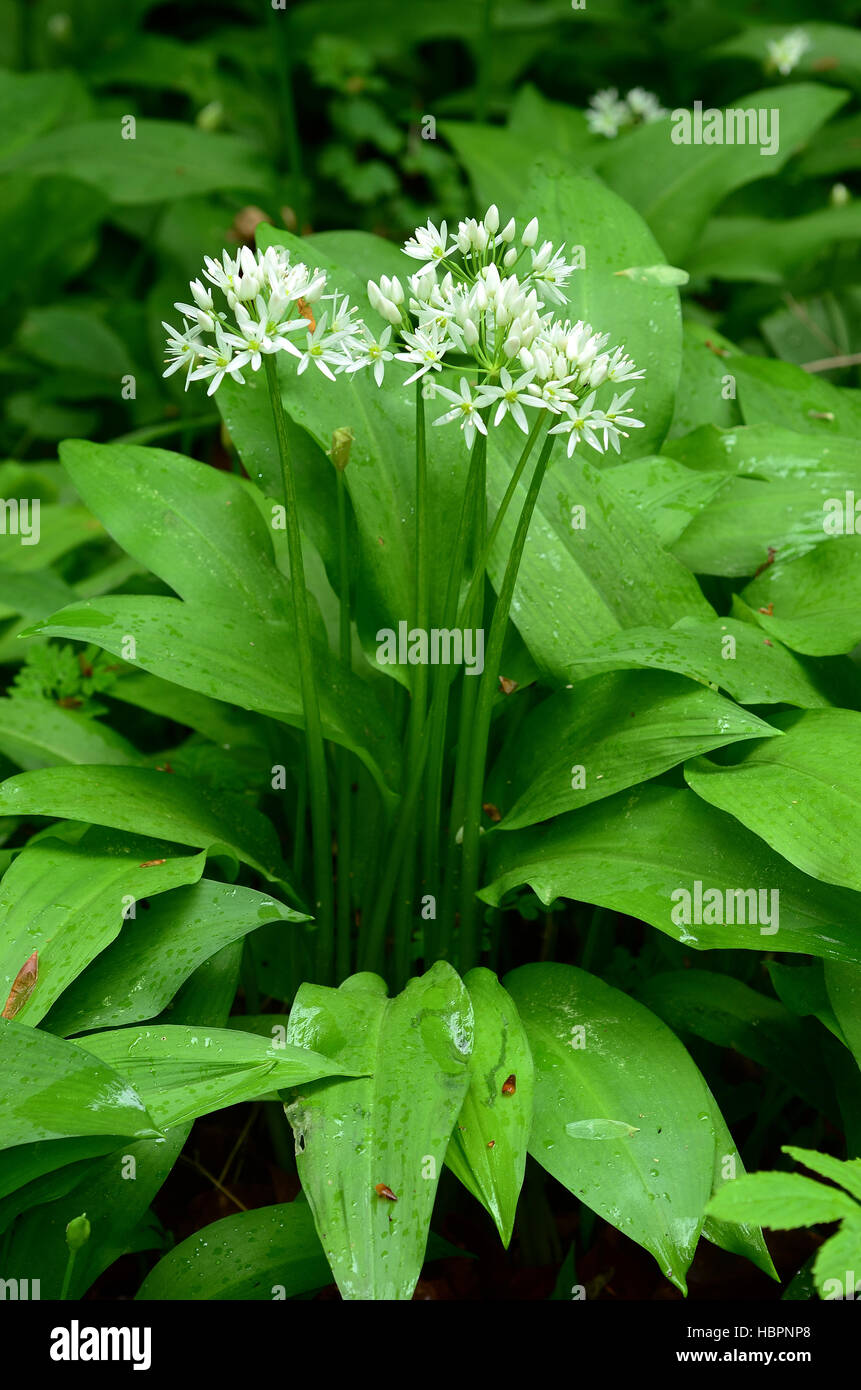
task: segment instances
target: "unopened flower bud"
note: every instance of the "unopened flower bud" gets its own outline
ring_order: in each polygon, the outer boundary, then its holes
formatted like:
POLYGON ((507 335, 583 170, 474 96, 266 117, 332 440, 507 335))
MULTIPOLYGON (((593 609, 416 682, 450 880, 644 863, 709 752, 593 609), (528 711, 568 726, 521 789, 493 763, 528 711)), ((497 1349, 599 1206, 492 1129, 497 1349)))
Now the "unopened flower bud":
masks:
POLYGON ((473 319, 467 319, 463 328, 464 341, 468 347, 472 347, 477 344, 479 337, 478 328, 473 319))
POLYGON ((510 269, 515 264, 518 254, 516 248, 512 247, 505 253, 503 260, 503 265, 505 269, 510 269))
POLYGON ((75 1253, 83 1247, 89 1240, 91 1231, 91 1225, 84 1212, 81 1216, 73 1219, 67 1224, 65 1232, 66 1243, 70 1252, 75 1253))
POLYGON ((496 204, 489 206, 484 218, 484 223, 487 229, 490 233, 495 235, 499 226, 499 213, 496 204))
POLYGON ((537 239, 539 227, 537 218, 533 217, 529 222, 523 232, 521 238, 522 245, 526 247, 530 247, 534 246, 537 239))
POLYGON ((349 461, 351 446, 355 436, 349 427, 340 427, 333 432, 330 454, 333 464, 339 472, 343 472, 349 461))
POLYGON ((511 242, 514 238, 516 230, 515 218, 511 218, 500 234, 502 241, 507 244, 511 242))

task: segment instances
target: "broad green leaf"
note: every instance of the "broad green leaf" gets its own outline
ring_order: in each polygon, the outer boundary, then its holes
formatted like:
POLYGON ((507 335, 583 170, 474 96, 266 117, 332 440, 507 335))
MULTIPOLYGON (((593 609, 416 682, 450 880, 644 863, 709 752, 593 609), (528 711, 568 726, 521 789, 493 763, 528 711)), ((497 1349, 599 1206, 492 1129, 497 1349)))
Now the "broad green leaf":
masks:
POLYGON ((717 470, 746 477, 776 481, 793 480, 808 480, 814 483, 824 476, 846 479, 848 475, 861 492, 861 461, 855 440, 839 435, 813 435, 768 422, 725 429, 706 424, 684 436, 666 441, 661 452, 673 457, 691 469, 705 472, 707 477, 717 470))
POLYGON ((695 472, 664 456, 653 456, 618 465, 612 471, 613 484, 645 515, 662 546, 670 547, 694 518, 726 484, 726 476, 718 472, 695 472))
POLYGON ((861 114, 855 114, 838 121, 831 122, 825 130, 820 131, 799 160, 797 171, 800 176, 827 176, 861 167, 861 114))
MULTIPOLYGON (((298 727, 305 725, 292 623, 260 618, 237 609, 214 611, 209 604, 184 602, 171 598, 122 595, 73 606, 34 626, 31 632, 91 642, 124 658, 130 634, 135 638, 135 663, 146 671, 201 694, 252 709, 298 727)), ((324 737, 351 749, 362 759, 387 797, 399 778, 400 755, 390 718, 371 689, 324 648, 314 648, 324 737)))
POLYGON ((144 907, 143 903, 125 922, 118 937, 75 979, 52 1008, 44 1024, 49 1031, 62 1035, 151 1019, 169 1004, 182 982, 219 949, 270 922, 295 923, 308 919, 274 899, 249 888, 206 880, 172 892, 144 907))
POLYGON ((17 696, 13 699, 0 698, 0 751, 18 766, 26 770, 53 766, 59 763, 80 764, 107 763, 121 765, 140 763, 144 759, 129 741, 107 724, 72 709, 63 708, 51 701, 17 696))
MULTIPOLYGON (((791 966, 770 959, 767 967, 772 984, 782 1003, 799 1018, 815 1017, 846 1046, 847 1042, 828 997, 825 972, 825 962, 819 960, 810 965, 791 966)), ((852 970, 852 966, 837 967, 852 970)))
POLYGON ((672 971, 651 976, 638 991, 638 997, 676 1032, 690 1033, 722 1047, 731 1048, 766 1068, 798 1094, 817 1107, 830 1101, 830 1087, 811 1043, 813 1036, 811 1025, 795 1017, 778 1001, 760 993, 735 978, 712 971, 693 969, 672 971))
POLYGON ((857 1064, 861 1069, 861 970, 857 964, 828 961, 825 966, 824 977, 827 995, 843 1034, 857 1064))
POLYGON ((847 654, 861 641, 861 535, 832 536, 807 554, 784 562, 780 558, 742 591, 742 602, 749 607, 753 618, 768 636, 772 635, 797 652, 815 656, 847 654))
POLYGON ((491 971, 477 967, 463 978, 474 1013, 474 1044, 469 1063, 469 1089, 446 1152, 446 1163, 465 1186, 483 1204, 493 1218, 505 1248, 510 1243, 520 1189, 522 1185, 533 1110, 533 1064, 526 1035, 512 1000, 491 971))
POLYGON ((38 519, 38 545, 32 542, 35 535, 35 512, 32 508, 25 513, 19 513, 19 534, 5 528, 0 535, 0 567, 4 575, 7 570, 20 575, 31 574, 53 564, 61 558, 87 544, 105 539, 105 533, 100 523, 82 506, 59 504, 40 504, 38 519))
POLYGON ((695 321, 684 320, 683 327, 682 364, 674 412, 669 438, 686 434, 697 427, 709 424, 729 427, 741 423, 741 416, 736 399, 735 385, 725 361, 725 354, 737 350, 715 330, 695 321))
MULTIPOLYGON (((829 90, 815 83, 795 83, 779 89, 773 87, 733 99, 732 109, 757 112, 756 120, 765 124, 763 143, 734 143, 704 144, 691 124, 689 142, 675 143, 674 136, 685 135, 684 124, 676 114, 641 127, 615 141, 598 166, 603 177, 635 206, 648 223, 670 262, 684 265, 709 215, 728 193, 750 182, 777 174, 799 145, 808 140, 846 100, 846 93, 829 90), (776 148, 769 149, 769 141, 776 142, 776 148)), ((735 133, 732 117, 730 128, 735 133)))
POLYGON ((785 1229, 830 1222, 855 1215, 859 1208, 844 1193, 796 1173, 760 1172, 743 1176, 724 1186, 714 1195, 709 1204, 709 1214, 720 1220, 759 1224, 772 1229, 785 1229))
POLYGON ((60 447, 61 462, 83 500, 124 550, 147 566, 183 598, 250 610, 257 616, 287 618, 291 609, 288 583, 275 567, 272 532, 238 478, 175 453, 123 444, 100 445, 72 439, 60 447))
POLYGON ((307 1049, 277 1042, 267 1044, 262 1038, 231 1029, 169 1024, 114 1029, 85 1036, 78 1045, 115 1069, 138 1090, 161 1129, 169 1129, 217 1109, 281 1089, 330 1076, 346 1074, 349 1070, 307 1049))
MULTIPOLYGON (((714 615, 690 572, 660 545, 650 524, 614 484, 612 470, 601 471, 584 458, 567 459, 559 445, 531 523, 514 593, 511 617, 539 668, 560 680, 580 651, 627 627, 669 627, 685 616, 705 620, 714 615)), ((488 565, 493 584, 500 584, 526 491, 520 484, 503 523, 488 565)), ((500 505, 516 456, 509 444, 505 463, 493 447, 488 452, 488 488, 494 507, 500 505)))
POLYGON ((673 674, 659 672, 599 675, 541 701, 518 727, 510 745, 503 748, 493 779, 502 797, 495 802, 504 813, 500 830, 513 830, 586 805, 670 769, 690 754, 745 739, 772 736, 770 726, 713 692, 673 674))
POLYGON ((781 284, 802 263, 820 256, 825 249, 845 241, 856 242, 861 234, 861 206, 855 203, 842 207, 829 207, 794 218, 776 219, 753 217, 717 217, 710 219, 687 263, 692 275, 710 277, 726 281, 756 281, 767 284, 781 284))
MULTIPOLYGON (((96 1278, 120 1256, 137 1247, 138 1230, 155 1195, 170 1172, 188 1138, 190 1124, 153 1139, 123 1140, 103 1157, 90 1160, 86 1176, 66 1195, 25 1213, 18 1219, 5 1254, 5 1266, 12 1277, 38 1276, 42 1281, 43 1297, 59 1298, 68 1256, 64 1235, 68 1221, 86 1210, 91 1223, 91 1238, 76 1258, 68 1296, 80 1299, 96 1278)), ((172 1013, 176 1022, 196 1021, 198 1027, 223 1025, 236 991, 242 947, 240 943, 227 946, 204 964, 184 987, 172 1013)))
MULTIPOLYGON (((779 1279, 759 1225, 750 1223, 732 1223, 717 1220, 707 1212, 702 1231, 703 1237, 724 1250, 745 1257, 775 1280, 779 1279)), ((713 1095, 709 1091, 711 1119, 716 1138, 713 1194, 727 1182, 743 1175, 745 1171, 740 1155, 713 1095)))
POLYGON ((34 951, 38 954, 38 977, 34 991, 15 1015, 17 1022, 35 1025, 43 1018, 60 995, 118 935, 127 915, 142 901, 183 885, 195 884, 204 870, 205 854, 178 854, 175 846, 133 835, 120 836, 101 829, 92 829, 75 845, 50 837, 24 847, 0 881, 0 992, 5 1003, 18 972, 34 951))
POLYGON ((652 1253, 666 1277, 684 1292, 685 1275, 694 1253, 712 1183, 715 1143, 705 1083, 684 1048, 659 1019, 626 995, 580 969, 564 964, 539 963, 520 967, 506 976, 504 983, 519 1010, 535 1063, 535 1110, 529 1150, 533 1157, 586 1205, 652 1253), (602 1117, 609 1119, 624 1117, 639 1128, 635 1134, 598 1143, 566 1133, 568 1123, 602 1117))
POLYGON ((737 379, 739 402, 746 425, 770 423, 826 437, 842 435, 857 438, 861 430, 861 392, 837 387, 818 375, 809 373, 793 363, 737 354, 727 360, 727 371, 737 379))
POLYGON ((566 288, 567 303, 555 310, 560 318, 585 319, 599 333, 608 334, 612 344, 621 345, 646 374, 644 379, 630 384, 637 387, 629 408, 644 424, 644 428, 633 430, 631 439, 623 443, 623 457, 636 458, 657 450, 669 427, 681 362, 681 320, 678 291, 674 285, 639 282, 616 273, 632 266, 654 266, 662 260, 661 250, 645 224, 625 199, 595 180, 568 173, 549 173, 537 170, 516 209, 520 226, 537 215, 541 236, 568 248, 584 247, 586 264, 574 271, 566 288))
POLYGON ((31 309, 25 316, 18 333, 18 346, 27 354, 49 367, 73 370, 107 378, 111 385, 124 375, 134 373, 135 366, 121 337, 93 311, 76 307, 73 303, 31 309))
POLYGON ((298 991, 290 1016, 288 1042, 321 1051, 348 1070, 371 1073, 360 1079, 304 1086, 286 1111, 296 1138, 297 1168, 329 1263, 344 1299, 409 1300, 420 1273, 440 1168, 469 1086, 468 1062, 473 1042, 473 1010, 466 990, 451 966, 440 961, 393 999, 386 998, 384 982, 365 973, 352 977, 337 990, 306 984, 298 991))
POLYGON ((482 210, 494 202, 499 206, 503 214, 510 215, 516 211, 535 166, 536 148, 534 137, 526 132, 472 122, 445 120, 439 124, 439 131, 451 145, 466 170, 477 201, 482 210))
POLYGON ((19 1022, 0 1019, 0 1132, 5 1147, 51 1139, 95 1135, 156 1136, 159 1127, 140 1096, 124 1075, 82 1048, 19 1022))
POLYGON ((743 704, 786 703, 804 708, 823 707, 830 702, 803 665, 777 641, 768 641, 754 624, 733 619, 715 617, 707 622, 683 619, 672 628, 632 628, 605 638, 598 644, 576 654, 563 673, 575 684, 599 673, 623 669, 666 669, 724 690, 743 704))
POLYGON ((0 1187, 10 1187, 9 1191, 0 1198, 0 1233, 5 1232, 23 1212, 71 1192, 86 1176, 92 1160, 112 1151, 124 1142, 120 1136, 90 1136, 83 1138, 47 1140, 0 1151, 0 1187))
POLYGON ((808 1149, 790 1145, 782 1146, 782 1150, 800 1164, 844 1188, 856 1201, 861 1202, 861 1159, 856 1158, 846 1161, 837 1159, 827 1154, 808 1149))
POLYGON ((120 117, 73 124, 43 135, 23 149, 6 155, 0 162, 0 170, 26 169, 30 173, 66 175, 93 186, 116 203, 123 205, 146 204, 231 188, 246 191, 265 191, 271 181, 253 144, 236 135, 205 133, 188 124, 170 121, 137 119, 134 139, 123 138, 120 117))
POLYGON ((209 850, 221 847, 269 878, 283 877, 279 843, 270 821, 241 798, 225 793, 216 793, 201 785, 157 770, 105 766, 52 767, 20 774, 0 784, 0 814, 52 816, 91 822, 209 850))
POLYGON ((630 267, 615 273, 630 279, 637 283, 669 286, 686 284, 690 278, 688 272, 676 267, 668 265, 630 267))
POLYGON ((76 94, 75 79, 73 73, 60 71, 19 73, 3 70, 0 75, 0 156, 10 156, 13 151, 27 147, 40 135, 51 128, 75 102, 76 94))
POLYGON ((736 765, 722 766, 700 757, 685 767, 685 779, 699 796, 735 817, 798 868, 826 882, 861 890, 861 868, 857 854, 861 824, 861 796, 855 771, 861 759, 861 712, 827 709, 802 712, 795 711, 775 716, 775 726, 784 730, 784 737, 743 751, 736 765))
POLYGON ((137 1300, 252 1300, 267 1301, 290 1297, 331 1284, 332 1276, 314 1226, 311 1210, 306 1202, 296 1201, 240 1213, 206 1225, 166 1254, 144 1280, 136 1296, 137 1300))
POLYGON ((778 949, 861 963, 861 942, 858 930, 861 899, 847 890, 833 888, 799 872, 731 817, 718 812, 685 790, 649 784, 540 826, 491 836, 482 899, 497 906, 509 891, 528 883, 546 906, 559 896, 592 903, 626 913, 697 949, 725 948, 778 949), (697 911, 697 901, 716 888, 724 900, 723 913, 697 911), (756 913, 739 903, 736 895, 757 891, 756 913), (773 931, 772 906, 779 901, 778 932, 773 931), (728 922, 728 915, 741 916, 742 905, 746 922, 728 922), (760 920, 760 892, 768 921, 760 920))

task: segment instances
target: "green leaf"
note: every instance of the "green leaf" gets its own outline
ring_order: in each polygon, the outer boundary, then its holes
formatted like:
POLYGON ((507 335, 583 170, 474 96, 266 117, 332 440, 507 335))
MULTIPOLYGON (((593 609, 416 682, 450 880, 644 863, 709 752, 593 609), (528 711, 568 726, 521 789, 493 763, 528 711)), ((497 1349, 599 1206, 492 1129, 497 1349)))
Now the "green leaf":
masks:
POLYGON ((856 1299, 861 1288, 861 1279, 856 1272, 861 1264, 861 1214, 856 1207, 856 1214, 853 1220, 846 1219, 840 1230, 821 1246, 816 1254, 813 1267, 816 1286, 822 1299, 856 1299))
POLYGON ((509 747, 504 747, 495 774, 504 798, 496 803, 504 813, 500 831, 516 829, 586 805, 665 771, 692 753, 744 739, 769 737, 773 732, 767 724, 718 695, 671 673, 618 673, 593 677, 540 702, 518 727, 509 747))
POLYGON ((829 538, 805 555, 785 561, 779 559, 743 590, 741 604, 748 605, 752 618, 764 631, 798 652, 816 656, 838 655, 850 652, 861 640, 861 536, 851 534, 829 538))
POLYGON ((0 698, 0 751, 16 764, 26 770, 53 766, 59 763, 82 764, 105 763, 123 765, 139 763, 143 758, 129 741, 109 726, 76 710, 64 708, 48 700, 17 696, 13 699, 0 698))
POLYGON ((687 261, 691 274, 729 281, 755 281, 766 284, 782 284, 801 263, 814 260, 836 244, 857 241, 861 232, 861 204, 851 203, 843 207, 829 207, 794 218, 778 219, 744 216, 711 218, 687 261))
MULTIPOLYGON (((627 627, 648 626, 665 628, 686 617, 704 620, 714 615, 690 572, 661 546, 648 522, 614 483, 612 470, 601 471, 583 458, 566 459, 561 448, 553 463, 533 517, 515 588, 511 617, 539 668, 557 679, 567 679, 564 674, 584 646, 591 646, 627 627), (575 529, 573 519, 586 522, 575 529)), ((500 584, 526 491, 520 484, 503 523, 487 569, 495 586, 500 584)), ((508 456, 504 464, 494 447, 488 451, 488 490, 495 508, 500 503, 515 462, 515 450, 507 444, 508 456)))
POLYGON ((758 357, 737 354, 727 360, 727 371, 736 378, 741 409, 746 425, 770 423, 826 437, 842 435, 857 438, 861 430, 861 393, 835 386, 818 375, 807 372, 795 364, 758 357))
POLYGON ((15 1021, 0 1020, 0 1114, 4 1147, 50 1139, 94 1135, 154 1136, 159 1129, 141 1097, 122 1074, 76 1045, 15 1021))
POLYGON ((632 438, 623 444, 622 457, 635 458, 657 450, 669 427, 681 362, 681 319, 678 292, 674 284, 647 282, 618 276, 627 267, 644 265, 663 272, 674 267, 658 266, 662 252, 646 226, 623 198, 593 179, 567 173, 547 173, 538 168, 516 209, 521 227, 534 215, 539 219, 541 236, 570 249, 583 246, 586 264, 574 271, 566 289, 567 305, 559 307, 558 317, 589 321, 597 332, 608 334, 612 344, 621 345, 646 374, 645 379, 631 384, 637 386, 630 408, 646 427, 632 431, 632 438))
POLYGON ((691 469, 705 471, 707 477, 715 470, 746 477, 779 481, 787 479, 815 481, 825 475, 836 478, 850 477, 861 491, 861 464, 855 440, 838 435, 816 435, 786 428, 771 422, 725 429, 707 424, 682 437, 666 441, 661 453, 674 457, 691 469))
POLYGON ((275 1091, 330 1076, 352 1074, 351 1070, 307 1049, 276 1041, 272 1042, 232 1029, 160 1024, 147 1027, 137 1026, 90 1034, 80 1040, 79 1046, 111 1066, 138 1090, 160 1128, 167 1130, 214 1110, 275 1091))
POLYGON ((535 1111, 529 1150, 534 1158, 585 1204, 651 1252, 668 1279, 685 1292, 685 1275, 694 1253, 712 1183, 715 1143, 705 1084, 685 1050, 669 1030, 647 1009, 588 973, 569 965, 545 963, 522 966, 505 977, 505 983, 521 1015, 535 1062, 535 1111), (624 1116, 639 1129, 633 1136, 596 1142, 571 1136, 565 1128, 570 1123, 602 1116, 607 1120, 624 1116))
POLYGON ((53 1007, 43 1025, 51 1032, 62 1035, 151 1019, 169 1004, 180 985, 202 964, 224 946, 271 922, 300 922, 309 919, 274 899, 249 888, 206 880, 171 892, 125 920, 120 935, 76 978, 53 1007))
POLYGON ((726 691, 742 704, 789 704, 807 708, 827 706, 829 702, 802 664, 777 641, 769 644, 755 625, 730 618, 714 618, 707 622, 684 619, 671 628, 635 627, 610 636, 574 657, 564 672, 571 682, 580 682, 595 674, 622 669, 667 669, 726 691))
POLYGON ((823 881, 861 890, 861 870, 857 850, 861 828, 861 799, 855 771, 861 757, 861 712, 833 709, 794 711, 775 716, 775 725, 784 730, 784 737, 742 751, 740 760, 734 766, 720 766, 702 757, 685 766, 685 778, 696 793, 711 804, 731 814, 797 867, 823 881))
MULTIPOLYGON (((722 1249, 749 1259, 754 1265, 775 1280, 779 1279, 759 1225, 751 1223, 721 1222, 707 1213, 702 1230, 703 1237, 722 1249)), ((713 1193, 721 1189, 726 1182, 744 1174, 744 1165, 721 1112, 710 1092, 711 1118, 716 1140, 713 1193)))
POLYGON ((73 124, 43 135, 23 149, 6 155, 0 162, 1 169, 25 168, 29 173, 66 175, 92 185, 115 203, 135 206, 232 188, 247 191, 267 191, 270 178, 253 144, 238 136, 206 133, 182 122, 137 119, 134 139, 123 137, 120 117, 73 124))
MULTIPOLYGON (((794 71, 798 74, 820 79, 824 73, 828 81, 851 82, 857 89, 861 83, 861 36, 847 25, 805 20, 800 29, 808 43, 805 51, 800 55, 794 71)), ((786 36, 788 22, 774 24, 746 23, 742 32, 722 42, 711 49, 710 56, 729 59, 748 58, 760 65, 773 68, 768 47, 769 41, 777 41, 786 36)))
POLYGON ((305 1202, 297 1201, 248 1211, 208 1224, 166 1254, 144 1280, 136 1296, 137 1300, 249 1300, 270 1301, 274 1298, 287 1298, 331 1284, 331 1273, 314 1226, 311 1209, 305 1202))
POLYGON ((695 472, 664 456, 652 456, 614 466, 612 476, 613 484, 643 513, 662 545, 669 548, 692 520, 727 483, 723 473, 695 472))
MULTIPOLYGON (((169 598, 124 595, 75 605, 32 627, 31 632, 91 642, 124 658, 130 634, 135 639, 135 662, 146 671, 202 694, 258 711, 300 728, 305 724, 292 623, 260 618, 245 610, 221 608, 169 598)), ((322 646, 315 647, 323 736, 352 750, 362 759, 389 801, 400 772, 400 754, 390 716, 364 681, 350 672, 322 646)))
POLYGON ((779 1002, 752 989, 741 981, 713 971, 693 969, 672 971, 651 976, 638 992, 639 997, 675 1031, 691 1033, 721 1047, 731 1048, 763 1066, 817 1108, 830 1103, 831 1089, 812 1042, 811 1026, 795 1017, 779 1002))
POLYGON ((218 792, 177 776, 148 769, 102 766, 52 767, 20 774, 0 784, 0 814, 53 816, 110 826, 212 851, 227 848, 234 856, 271 879, 284 879, 279 844, 270 821, 239 797, 218 792))
MULTIPOLYGON (((798 1163, 839 1185, 851 1194, 857 1201, 861 1203, 861 1159, 856 1158, 848 1161, 839 1160, 829 1155, 808 1149, 786 1144, 781 1151, 786 1153, 798 1163)), ((861 1209, 857 1214, 861 1219, 861 1209)))
POLYGON ((169 451, 119 444, 100 445, 74 439, 61 445, 59 457, 83 500, 124 550, 160 577, 182 598, 249 610, 260 617, 288 618, 291 608, 288 584, 275 566, 272 533, 239 478, 169 451))
POLYGON ((205 855, 178 854, 174 846, 132 835, 119 836, 99 829, 88 831, 77 845, 50 836, 24 847, 0 881, 0 994, 5 1002, 18 972, 34 951, 38 953, 38 977, 34 990, 15 1016, 19 1023, 38 1024, 63 992, 119 934, 126 914, 139 902, 178 887, 196 883, 204 869, 205 855))
POLYGON ((683 285, 689 282, 690 277, 688 272, 677 267, 666 265, 645 266, 630 267, 614 273, 630 279, 637 283, 668 286, 673 285, 683 285))
POLYGON ((649 224, 669 260, 683 265, 713 209, 734 189, 778 172, 800 144, 807 141, 847 99, 847 94, 812 83, 797 83, 778 89, 773 87, 734 99, 732 109, 767 113, 764 143, 722 144, 674 143, 674 135, 685 131, 676 113, 666 119, 644 125, 616 141, 598 166, 602 176, 634 205, 649 224), (778 138, 778 147, 769 154, 762 153, 770 138, 778 138))
POLYGON ((18 334, 18 346, 27 354, 50 367, 88 373, 107 378, 112 386, 121 384, 118 378, 134 372, 135 366, 121 337, 94 312, 75 307, 71 304, 30 309, 23 321, 18 334))
MULTIPOLYGON (((173 1167, 188 1137, 190 1126, 186 1124, 154 1139, 124 1140, 102 1158, 90 1159, 86 1175, 68 1194, 24 1213, 17 1221, 4 1256, 4 1266, 11 1277, 41 1277, 44 1297, 59 1298, 68 1256, 64 1235, 69 1220, 86 1210, 92 1226, 91 1238, 75 1261, 68 1296, 80 1299, 96 1278, 120 1256, 138 1247, 140 1224, 146 1220, 150 1203, 173 1167)), ((173 1009, 174 1022, 195 1021, 198 1027, 222 1025, 236 993, 242 947, 238 942, 225 947, 201 967, 183 989, 173 1009)))
POLYGON ((305 983, 299 990, 290 1015, 288 1042, 317 1050, 351 1070, 372 1073, 361 1079, 305 1087, 286 1111, 296 1138, 297 1168, 334 1276, 345 1299, 409 1300, 420 1273, 440 1167, 469 1086, 468 1060, 472 1049, 473 1017, 469 996, 458 976, 449 965, 440 961, 393 999, 387 999, 382 979, 365 974, 353 976, 336 991, 305 983), (397 1200, 389 1199, 380 1189, 387 1188, 397 1200))
POLYGON ((861 963, 857 926, 860 899, 846 890, 832 888, 799 872, 728 815, 721 814, 685 790, 650 784, 559 818, 545 825, 493 836, 488 848, 487 883, 478 896, 496 906, 510 890, 528 883, 546 906, 561 896, 626 913, 697 949, 739 947, 759 951, 779 940, 781 950, 861 963), (692 922, 698 882, 702 893, 715 888, 724 896, 752 888, 779 892, 779 934, 761 930, 757 923, 692 922), (689 893, 688 912, 678 890, 689 893))
POLYGON ((509 1246, 526 1163, 527 1144, 532 1123, 534 1067, 526 1035, 512 1000, 491 971, 477 967, 463 978, 474 1013, 474 1044, 469 1063, 469 1089, 446 1152, 446 1164, 492 1215, 504 1246, 509 1246))
POLYGON ((857 1064, 861 1069, 861 971, 857 964, 829 961, 825 966, 824 977, 828 998, 850 1049, 857 1064))
POLYGON ((712 1197, 708 1208, 709 1214, 720 1220, 758 1224, 773 1229, 786 1229, 831 1222, 857 1213, 857 1206, 843 1193, 796 1173, 762 1172, 743 1176, 724 1186, 712 1197))

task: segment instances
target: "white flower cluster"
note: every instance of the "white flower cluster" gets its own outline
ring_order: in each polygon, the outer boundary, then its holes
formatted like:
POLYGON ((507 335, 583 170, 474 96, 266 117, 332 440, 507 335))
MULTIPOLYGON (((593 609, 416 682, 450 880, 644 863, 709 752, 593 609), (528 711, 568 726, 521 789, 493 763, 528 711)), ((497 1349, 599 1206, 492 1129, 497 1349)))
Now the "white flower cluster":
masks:
POLYGON ((810 38, 802 28, 789 31, 778 39, 768 41, 768 66, 774 67, 784 76, 789 75, 812 45, 810 38))
POLYGON ((167 334, 165 378, 185 366, 187 390, 191 381, 209 379, 208 395, 212 395, 227 375, 244 383, 243 369, 259 370, 264 355, 285 351, 297 358, 299 375, 313 362, 329 379, 349 366, 364 326, 346 297, 325 293, 326 275, 301 263, 292 264, 289 253, 284 247, 272 246, 255 254, 245 246, 233 257, 224 250, 221 261, 206 256, 203 278, 190 282, 192 303, 175 303, 183 318, 182 332, 164 322, 167 334), (327 305, 317 318, 311 305, 327 305), (300 335, 297 345, 288 335, 300 335))
POLYGON ((640 87, 635 87, 629 91, 626 97, 620 98, 617 88, 605 89, 594 94, 585 113, 588 126, 592 133, 614 138, 621 130, 639 123, 651 123, 668 114, 655 95, 640 87))
POLYGON ((371 304, 389 324, 378 338, 364 327, 362 346, 345 370, 352 372, 371 365, 379 386, 387 363, 394 358, 415 367, 407 383, 425 376, 430 384, 445 365, 462 371, 458 392, 437 384, 425 395, 441 394, 451 407, 433 423, 459 422, 470 447, 478 430, 486 435, 488 419, 497 427, 508 414, 525 434, 529 432, 528 410, 538 408, 560 418, 550 432, 567 434, 569 456, 581 438, 601 453, 610 445, 617 451, 626 426, 640 427, 643 422, 622 413, 634 390, 615 395, 606 410, 595 406, 596 394, 600 387, 643 377, 621 347, 610 348, 608 338, 582 321, 561 320, 545 305, 566 303, 564 288, 575 267, 549 241, 539 242, 539 224, 534 217, 518 237, 514 219, 501 228, 498 210, 492 205, 482 220, 468 219, 450 236, 445 222, 418 228, 403 248, 407 256, 423 265, 402 284, 396 276, 367 284, 371 304))

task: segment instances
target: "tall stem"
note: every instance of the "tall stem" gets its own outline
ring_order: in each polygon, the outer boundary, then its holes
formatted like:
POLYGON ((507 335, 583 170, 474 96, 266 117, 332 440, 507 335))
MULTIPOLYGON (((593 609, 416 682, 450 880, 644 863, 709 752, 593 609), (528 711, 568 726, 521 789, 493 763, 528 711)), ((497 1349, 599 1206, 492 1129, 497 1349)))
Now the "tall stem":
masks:
POLYGON ((476 962, 479 952, 476 894, 479 874, 481 805, 490 728, 505 635, 516 581, 529 528, 555 439, 548 435, 539 455, 518 524, 494 611, 479 692, 467 768, 461 885, 460 940, 459 960, 462 971, 470 968, 476 962))
POLYGON ((271 354, 264 357, 267 382, 278 442, 285 504, 286 524, 301 691, 304 713, 312 829, 315 907, 317 923, 316 970, 318 983, 328 983, 332 975, 334 946, 330 811, 327 767, 314 671, 310 623, 295 484, 287 429, 278 381, 276 358, 271 354))
MULTIPOLYGON (((338 820, 336 968, 337 982, 341 982, 350 974, 351 918, 352 889, 351 878, 352 799, 350 755, 346 749, 338 748, 337 754, 338 792, 338 820)), ((351 671, 351 627, 349 562, 347 536, 346 494, 343 470, 340 466, 337 470, 337 500, 340 602, 339 611, 339 656, 345 671, 351 671)))
MULTIPOLYGON (((382 955, 386 924, 404 853, 410 840, 412 820, 417 810, 425 764, 430 760, 428 771, 428 794, 436 788, 432 778, 437 760, 441 769, 448 690, 451 679, 447 666, 439 666, 436 671, 431 707, 417 751, 417 758, 410 770, 394 822, 394 834, 375 895, 374 909, 363 944, 361 969, 375 969, 382 955)), ((456 619, 460 583, 468 549, 470 525, 479 483, 483 473, 486 439, 479 433, 473 446, 449 574, 443 613, 443 626, 451 629, 456 619)))

